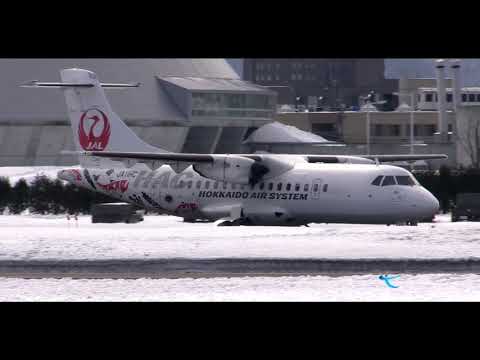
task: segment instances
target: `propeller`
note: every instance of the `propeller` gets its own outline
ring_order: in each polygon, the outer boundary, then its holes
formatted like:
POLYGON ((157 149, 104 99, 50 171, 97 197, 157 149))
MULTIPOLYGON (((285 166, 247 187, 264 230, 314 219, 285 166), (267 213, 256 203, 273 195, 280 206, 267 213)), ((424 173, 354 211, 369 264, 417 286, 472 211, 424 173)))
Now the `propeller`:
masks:
POLYGON ((268 167, 262 164, 257 161, 256 161, 251 165, 249 179, 249 184, 253 187, 260 181, 262 180, 263 176, 269 172, 270 171, 268 167))

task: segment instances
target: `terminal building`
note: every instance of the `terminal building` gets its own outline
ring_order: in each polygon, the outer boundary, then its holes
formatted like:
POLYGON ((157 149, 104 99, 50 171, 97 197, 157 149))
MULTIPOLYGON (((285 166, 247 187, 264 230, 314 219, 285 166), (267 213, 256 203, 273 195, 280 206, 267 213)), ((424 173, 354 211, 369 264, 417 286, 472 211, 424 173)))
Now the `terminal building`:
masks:
POLYGON ((308 108, 320 108, 325 110, 358 108, 361 104, 361 98, 366 96, 373 91, 377 100, 385 100, 384 110, 392 110, 397 106, 393 93, 398 87, 398 79, 385 79, 385 59, 336 59, 330 58, 318 59, 258 59, 245 59, 243 63, 243 73, 244 79, 270 88, 278 92, 280 104, 291 104, 308 108))
MULTIPOLYGON (((18 166, 73 165, 79 163, 75 156, 61 154, 61 150, 75 150, 64 97, 60 90, 21 88, 21 84, 29 80, 60 81, 60 69, 77 67, 91 70, 97 73, 101 81, 114 83, 141 82, 139 89, 105 90, 114 111, 147 143, 175 152, 196 153, 239 153, 266 151, 274 153, 347 154, 353 155, 378 154, 440 153, 449 155, 448 161, 434 161, 426 163, 425 167, 438 168, 442 163, 453 167, 474 165, 480 168, 480 88, 462 88, 455 63, 449 69, 454 76, 446 79, 445 64, 437 65, 437 79, 398 79, 394 89, 391 83, 386 83, 384 91, 390 93, 396 106, 394 111, 383 111, 382 105, 370 101, 383 99, 372 97, 367 102, 356 96, 371 86, 360 87, 351 100, 358 99, 359 109, 333 109, 329 111, 287 106, 292 99, 282 97, 283 90, 272 85, 275 65, 269 66, 273 73, 257 83, 240 79, 238 75, 224 59, 0 59, 0 154, 0 166, 18 166)), ((306 58, 301 68, 319 66, 321 58, 313 62, 306 58)), ((299 83, 298 74, 302 74, 297 63, 294 81, 299 83)))
POLYGON ((67 68, 83 68, 96 72, 101 81, 114 83, 141 82, 141 87, 132 89, 107 90, 107 96, 115 112, 146 142, 176 152, 221 153, 235 153, 241 151, 242 143, 252 131, 272 121, 275 115, 277 94, 273 91, 240 79, 238 75, 224 59, 0 59, 0 139, 0 166, 71 165, 79 163, 75 157, 60 154, 62 150, 74 150, 74 146, 63 93, 57 89, 32 89, 19 87, 23 83, 30 80, 51 81, 60 81, 59 70, 67 68))
MULTIPOLYGON (((342 143, 343 147, 332 147, 328 144, 306 144, 290 147, 289 152, 300 153, 333 154, 430 154, 435 153, 446 154, 450 157, 445 161, 432 161, 421 165, 428 168, 437 168, 444 163, 452 167, 471 166, 480 167, 480 87, 462 87, 458 62, 446 62, 438 61, 436 67, 437 77, 427 79, 415 78, 411 79, 403 78, 399 79, 397 90, 393 92, 399 104, 394 111, 381 111, 371 103, 364 104, 359 111, 312 111, 296 109, 289 111, 279 111, 276 117, 276 121, 314 134, 331 141, 342 143), (452 76, 446 79, 447 68, 452 76)), ((275 152, 284 151, 285 147, 280 144, 262 142, 249 147, 253 151, 268 151, 275 152)))

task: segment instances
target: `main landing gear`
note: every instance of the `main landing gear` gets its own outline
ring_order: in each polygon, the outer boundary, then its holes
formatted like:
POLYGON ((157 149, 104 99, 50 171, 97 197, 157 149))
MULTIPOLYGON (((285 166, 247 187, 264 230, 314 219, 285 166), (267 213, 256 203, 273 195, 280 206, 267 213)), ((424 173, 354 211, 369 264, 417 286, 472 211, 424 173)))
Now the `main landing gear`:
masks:
MULTIPOLYGON (((418 226, 418 222, 414 221, 408 221, 404 223, 397 223, 394 225, 401 226, 418 226)), ((385 224, 388 226, 393 225, 391 224, 385 224)))

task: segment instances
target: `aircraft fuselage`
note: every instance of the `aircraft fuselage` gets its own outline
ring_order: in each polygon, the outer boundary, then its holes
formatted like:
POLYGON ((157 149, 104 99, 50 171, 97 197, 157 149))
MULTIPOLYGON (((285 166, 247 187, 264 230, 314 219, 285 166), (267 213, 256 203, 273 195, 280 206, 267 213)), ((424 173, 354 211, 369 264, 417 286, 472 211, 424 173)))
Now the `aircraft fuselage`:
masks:
POLYGON ((254 225, 299 225, 311 223, 354 223, 391 224, 405 222, 415 223, 427 219, 433 218, 439 207, 437 199, 417 182, 409 172, 399 167, 385 165, 349 164, 316 164, 298 163, 290 170, 276 177, 262 180, 253 186, 221 182, 200 176, 190 167, 177 174, 166 164, 153 172, 145 166, 138 166, 129 169, 121 168, 112 168, 108 169, 92 168, 67 169, 60 172, 59 177, 82 187, 103 193, 120 200, 163 213, 182 217, 187 220, 202 219, 206 220, 231 219, 241 219, 243 224, 254 225), (383 186, 371 184, 377 177, 394 177, 394 183, 383 186), (412 179, 408 185, 396 183, 404 180, 407 176, 412 179))

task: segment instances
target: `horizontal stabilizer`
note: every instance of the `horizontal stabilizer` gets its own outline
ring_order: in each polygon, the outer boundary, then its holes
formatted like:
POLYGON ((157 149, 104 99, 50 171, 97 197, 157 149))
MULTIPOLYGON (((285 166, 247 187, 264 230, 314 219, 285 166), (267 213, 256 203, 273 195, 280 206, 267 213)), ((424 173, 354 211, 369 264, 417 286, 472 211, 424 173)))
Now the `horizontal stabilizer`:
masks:
MULTIPOLYGON (((24 83, 20 87, 41 88, 91 88, 95 86, 93 83, 77 83, 55 82, 42 82, 35 80, 24 83)), ((106 88, 118 88, 116 89, 126 88, 139 87, 141 83, 100 83, 101 87, 106 88)))

